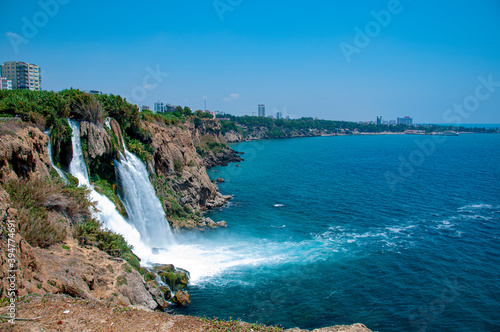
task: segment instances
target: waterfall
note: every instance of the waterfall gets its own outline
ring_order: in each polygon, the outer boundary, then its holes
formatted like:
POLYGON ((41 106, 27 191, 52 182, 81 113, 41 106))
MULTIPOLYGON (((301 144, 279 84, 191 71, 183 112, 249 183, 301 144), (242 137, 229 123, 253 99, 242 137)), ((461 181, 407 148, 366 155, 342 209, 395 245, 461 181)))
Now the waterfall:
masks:
POLYGON ((121 162, 116 162, 120 184, 123 189, 123 202, 131 221, 139 231, 144 241, 152 248, 165 248, 174 243, 173 236, 167 220, 161 203, 149 179, 149 174, 143 162, 133 154, 129 152, 124 143, 125 154, 125 158, 122 154, 121 162))
MULTIPOLYGON (((122 189, 121 198, 130 219, 127 221, 123 216, 119 214, 114 205, 107 197, 96 192, 90 183, 86 165, 84 160, 80 138, 80 126, 78 122, 70 120, 70 125, 73 130, 73 159, 70 165, 70 173, 80 181, 80 185, 83 185, 91 189, 91 200, 96 202, 99 210, 94 216, 102 221, 105 227, 124 236, 127 243, 134 246, 133 252, 141 258, 141 264, 146 266, 155 263, 165 264, 167 263, 187 269, 191 274, 190 283, 197 283, 204 277, 215 275, 224 269, 235 265, 248 263, 248 259, 241 259, 241 256, 233 254, 234 246, 225 244, 225 240, 221 238, 213 243, 209 241, 202 245, 203 238, 192 238, 192 234, 180 235, 175 242, 160 201, 149 179, 149 175, 145 165, 140 159, 126 149, 126 145, 120 162, 115 161, 115 165, 119 183, 122 189)), ((254 262, 253 257, 249 261, 254 262)))
POLYGON ((73 152, 73 158, 70 164, 69 170, 72 175, 79 180, 79 186, 85 186, 91 190, 90 196, 90 200, 96 202, 97 211, 93 213, 95 218, 103 222, 104 226, 114 232, 122 235, 128 243, 134 247, 134 253, 143 259, 147 259, 152 255, 151 250, 144 242, 139 231, 133 225, 129 224, 121 214, 117 211, 113 202, 105 196, 98 193, 90 183, 86 165, 84 160, 80 136, 80 126, 79 122, 72 120, 68 120, 73 132, 72 142, 73 152))
POLYGON ((62 179, 67 183, 68 183, 68 179, 65 173, 54 164, 52 152, 51 138, 50 135, 51 135, 50 131, 45 131, 44 133, 48 136, 49 140, 48 141, 48 152, 50 160, 52 166, 57 172, 62 179))

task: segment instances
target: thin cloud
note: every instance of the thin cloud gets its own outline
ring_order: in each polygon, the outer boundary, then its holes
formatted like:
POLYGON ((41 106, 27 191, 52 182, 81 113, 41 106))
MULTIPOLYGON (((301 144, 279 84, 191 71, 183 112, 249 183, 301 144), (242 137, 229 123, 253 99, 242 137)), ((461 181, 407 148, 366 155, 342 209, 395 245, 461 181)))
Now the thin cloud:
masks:
POLYGON ((239 98, 239 94, 237 93, 232 93, 227 97, 226 97, 222 99, 226 102, 229 102, 235 100, 239 98))

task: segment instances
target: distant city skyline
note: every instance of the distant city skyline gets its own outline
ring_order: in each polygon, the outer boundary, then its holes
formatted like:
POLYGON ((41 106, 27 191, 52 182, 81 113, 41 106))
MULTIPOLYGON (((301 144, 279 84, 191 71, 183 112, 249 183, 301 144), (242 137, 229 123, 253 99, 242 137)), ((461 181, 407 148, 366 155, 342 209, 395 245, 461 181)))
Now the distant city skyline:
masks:
POLYGON ((361 4, 345 1, 313 4, 293 3, 271 3, 260 0, 248 2, 234 2, 224 9, 214 6, 212 1, 138 3, 129 1, 86 2, 54 0, 32 1, 3 1, 0 5, 0 62, 19 61, 36 64, 42 68, 43 89, 57 91, 72 87, 85 91, 92 90, 121 95, 140 107, 162 100, 194 109, 204 109, 205 99, 210 103, 210 110, 239 115, 253 115, 257 103, 265 104, 270 115, 282 112, 284 118, 315 117, 332 120, 371 121, 379 115, 391 120, 409 113, 417 123, 500 123, 500 44, 497 37, 500 32, 500 2, 493 0, 480 0, 476 2, 443 0, 438 3, 405 0, 397 1, 368 0, 361 4))

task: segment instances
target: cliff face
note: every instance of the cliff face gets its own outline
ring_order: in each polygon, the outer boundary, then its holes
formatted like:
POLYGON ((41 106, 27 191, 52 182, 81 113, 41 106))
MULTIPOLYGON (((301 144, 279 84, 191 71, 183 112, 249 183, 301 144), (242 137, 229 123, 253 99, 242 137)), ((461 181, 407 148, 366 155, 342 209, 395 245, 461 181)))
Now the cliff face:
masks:
POLYGON ((169 126, 145 121, 144 126, 152 135, 153 160, 149 164, 148 168, 154 169, 154 177, 153 181, 159 197, 170 216, 169 220, 174 227, 182 227, 186 228, 205 227, 210 221, 203 218, 198 212, 211 208, 223 205, 230 197, 220 194, 216 185, 210 181, 203 161, 196 148, 195 144, 200 142, 200 134, 191 123, 184 123, 179 126, 169 126))
POLYGON ((202 155, 203 159, 203 163, 206 168, 211 168, 217 166, 225 166, 231 162, 238 162, 243 160, 237 152, 227 146, 227 142, 224 136, 221 132, 221 125, 218 120, 206 119, 201 121, 200 126, 191 125, 190 128, 192 140, 197 149, 198 153, 202 155))
POLYGON ((37 128, 29 124, 20 122, 1 123, 0 136, 0 180, 4 180, 8 179, 15 180, 22 178, 31 178, 37 176, 43 177, 48 176, 51 168, 50 158, 47 152, 48 137, 37 128))

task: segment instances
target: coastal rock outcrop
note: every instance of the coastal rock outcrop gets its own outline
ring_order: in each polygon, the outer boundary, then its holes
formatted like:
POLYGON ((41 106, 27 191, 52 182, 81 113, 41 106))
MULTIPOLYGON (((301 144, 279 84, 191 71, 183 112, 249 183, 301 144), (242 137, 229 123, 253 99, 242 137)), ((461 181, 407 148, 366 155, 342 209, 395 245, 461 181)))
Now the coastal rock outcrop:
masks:
POLYGON ((221 194, 215 184, 211 182, 201 157, 197 151, 193 138, 194 124, 186 123, 180 126, 168 126, 161 124, 149 122, 145 122, 143 127, 151 133, 152 138, 153 160, 149 162, 155 171, 153 182, 158 195, 169 217, 169 221, 174 227, 193 228, 204 228, 200 211, 224 205, 229 198, 221 194))
POLYGON ((199 126, 194 125, 190 126, 190 129, 193 142, 202 158, 204 166, 208 169, 218 166, 226 166, 231 162, 238 162, 243 160, 238 152, 235 151, 228 146, 224 136, 221 131, 221 125, 219 121, 214 119, 204 119, 199 126))
POLYGON ((10 122, 8 123, 1 123, 2 127, 0 133, 0 179, 9 179, 16 180, 20 178, 28 178, 37 177, 41 178, 49 176, 51 168, 50 158, 47 152, 48 137, 36 127, 26 123, 16 122, 10 122))
POLYGON ((373 332, 365 326, 365 325, 357 323, 358 324, 348 325, 340 325, 331 327, 327 327, 318 329, 315 329, 311 331, 307 330, 302 330, 298 328, 289 329, 284 332, 373 332))
POLYGON ((234 143, 243 141, 243 135, 237 131, 231 130, 224 134, 224 139, 225 139, 227 143, 234 143))

